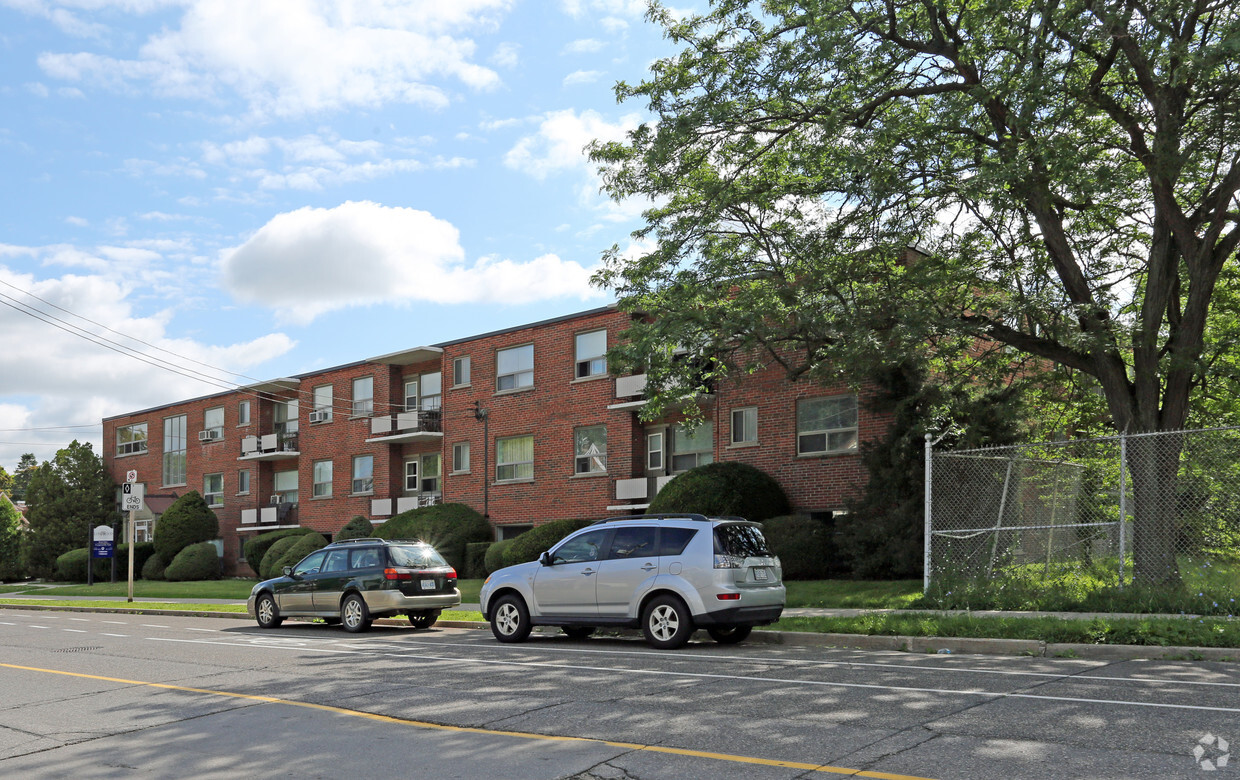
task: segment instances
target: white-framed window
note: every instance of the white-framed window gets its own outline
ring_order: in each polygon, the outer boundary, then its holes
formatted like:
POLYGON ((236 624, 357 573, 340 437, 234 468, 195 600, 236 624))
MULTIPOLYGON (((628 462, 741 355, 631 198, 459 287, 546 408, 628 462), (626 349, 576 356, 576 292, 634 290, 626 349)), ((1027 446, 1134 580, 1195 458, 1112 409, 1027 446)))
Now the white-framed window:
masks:
POLYGON ((353 494, 373 493, 373 455, 361 455, 352 457, 352 490, 353 494))
POLYGON ((743 407, 731 410, 731 444, 757 443, 757 407, 743 407))
POLYGON ((583 378, 607 374, 607 365, 605 355, 607 348, 607 330, 597 330, 584 333, 577 334, 575 338, 575 378, 583 378))
POLYGON ((607 471, 606 461, 607 447, 607 430, 604 425, 578 427, 574 431, 575 460, 574 469, 575 474, 602 473, 607 471))
POLYGON ((371 416, 374 412, 373 385, 373 376, 355 378, 352 382, 352 399, 351 412, 353 416, 371 416))
POLYGON ((425 493, 440 493, 441 463, 441 456, 436 453, 423 455, 421 459, 422 463, 422 473, 420 483, 420 492, 425 493))
POLYGON ((331 422, 333 418, 333 405, 334 401, 333 386, 329 384, 315 387, 312 390, 313 406, 312 410, 316 415, 311 419, 316 422, 331 422))
POLYGON ((713 462, 714 436, 713 423, 702 423, 691 431, 681 425, 674 426, 671 430, 671 465, 673 473, 679 473, 713 462))
POLYGON ((453 444, 452 455, 452 471, 456 473, 470 472, 470 442, 466 441, 453 444))
POLYGON ((223 506, 224 502, 223 493, 223 473, 213 473, 211 474, 204 474, 204 481, 203 496, 208 506, 213 507, 223 506))
POLYGON ((797 421, 797 454, 835 453, 856 451, 858 444, 858 419, 856 395, 845 395, 832 397, 801 399, 797 401, 796 413, 797 421))
POLYGON ((420 459, 416 458, 412 458, 404 462, 404 491, 407 493, 417 493, 419 489, 420 459))
POLYGON ((238 425, 248 425, 251 421, 251 402, 248 400, 243 400, 239 402, 238 411, 238 425))
POLYGON ((522 346, 498 350, 496 354, 496 387, 497 391, 511 390, 533 386, 533 375, 534 347, 532 343, 522 346))
POLYGON ((664 465, 664 435, 663 431, 655 431, 647 434, 646 445, 646 467, 648 471, 655 472, 662 472, 664 465))
POLYGON ((238 494, 241 495, 249 494, 251 489, 250 485, 251 473, 249 469, 243 469, 238 471, 238 494))
POLYGON ((280 496, 281 502, 295 504, 299 502, 299 475, 297 469, 275 472, 273 476, 273 482, 274 492, 280 496))
POLYGON ((533 478, 534 447, 534 435, 523 435, 521 436, 499 438, 496 442, 496 481, 527 480, 533 478))
POLYGON ((273 427, 275 432, 281 434, 296 434, 299 429, 298 417, 299 413, 299 402, 295 399, 275 402, 273 409, 273 427))
POLYGON ((419 379, 416 377, 407 379, 404 383, 404 411, 414 411, 418 410, 419 398, 419 379))
POLYGON ((187 416, 183 414, 164 419, 164 436, 162 462, 163 480, 164 485, 186 485, 187 416))
POLYGON ((312 496, 316 498, 329 497, 332 495, 333 472, 333 461, 329 460, 320 460, 313 463, 313 481, 312 496))
POLYGON ((117 427, 117 456, 147 452, 147 424, 146 422, 117 427))
POLYGON ((421 388, 420 409, 430 411, 439 410, 442 405, 442 372, 432 372, 421 375, 421 388))
POLYGON ((222 439, 224 432, 224 406, 219 406, 206 409, 204 412, 204 430, 210 432, 213 439, 222 439))
POLYGON ((467 386, 471 384, 471 362, 469 356, 461 356, 453 360, 453 387, 467 386))

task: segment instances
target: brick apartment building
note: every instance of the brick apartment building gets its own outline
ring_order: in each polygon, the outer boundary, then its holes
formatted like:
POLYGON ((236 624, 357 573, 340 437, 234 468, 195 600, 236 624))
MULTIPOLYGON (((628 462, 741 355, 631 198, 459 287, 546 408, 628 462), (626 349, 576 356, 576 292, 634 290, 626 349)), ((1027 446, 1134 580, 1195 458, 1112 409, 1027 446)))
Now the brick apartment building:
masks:
POLYGON ((138 515, 138 539, 149 538, 154 521, 183 491, 201 491, 220 519, 225 572, 243 574, 243 542, 260 532, 302 525, 330 536, 357 514, 379 523, 408 509, 440 502, 463 502, 486 514, 501 539, 537 524, 561 518, 595 518, 642 511, 657 491, 676 474, 712 461, 744 461, 778 479, 798 513, 838 512, 864 479, 856 442, 880 435, 888 422, 870 415, 848 387, 789 382, 778 367, 718 381, 702 402, 707 422, 689 433, 674 416, 652 423, 639 419, 645 375, 611 376, 603 356, 627 325, 629 315, 608 307, 369 359, 104 419, 104 466, 119 484, 132 469, 146 489, 145 507, 138 515))

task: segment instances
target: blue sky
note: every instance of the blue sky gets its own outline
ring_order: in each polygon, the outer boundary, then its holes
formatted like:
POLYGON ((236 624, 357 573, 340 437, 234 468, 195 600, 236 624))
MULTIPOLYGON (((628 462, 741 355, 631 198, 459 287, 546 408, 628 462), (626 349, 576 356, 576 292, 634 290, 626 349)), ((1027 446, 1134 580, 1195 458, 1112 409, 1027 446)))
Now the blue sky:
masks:
POLYGON ((106 416, 218 391, 224 386, 284 376, 604 305, 613 297, 587 284, 602 252, 614 244, 627 249, 644 205, 606 200, 581 148, 593 138, 614 139, 646 118, 641 104, 617 105, 612 87, 619 80, 638 82, 652 61, 673 51, 643 15, 646 3, 626 0, 374 0, 0 0, 0 163, 4 172, 0 228, 0 464, 11 472, 24 451, 44 461, 75 437, 101 447, 99 421, 106 416), (108 340, 93 344, 82 330, 108 340))

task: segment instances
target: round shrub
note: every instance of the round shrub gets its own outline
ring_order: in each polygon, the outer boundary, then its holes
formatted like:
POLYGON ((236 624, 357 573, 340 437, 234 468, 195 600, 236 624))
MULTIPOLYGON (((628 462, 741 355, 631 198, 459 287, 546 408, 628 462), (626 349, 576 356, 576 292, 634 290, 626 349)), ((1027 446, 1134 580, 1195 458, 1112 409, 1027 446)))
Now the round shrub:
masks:
POLYGON ((161 557, 156 553, 148 557, 141 570, 141 577, 146 580, 157 581, 165 579, 165 565, 161 557))
POLYGON ((505 559, 508 550, 516 539, 506 539, 494 542, 487 548, 484 558, 484 566, 486 574, 490 574, 506 566, 505 559))
POLYGON ((763 533, 773 554, 779 557, 782 565, 784 580, 812 580, 825 579, 840 572, 841 567, 834 543, 832 530, 826 523, 803 516, 781 516, 768 519, 763 522, 763 533))
POLYGON ((468 505, 456 503, 445 503, 410 510, 397 515, 375 528, 371 535, 376 538, 421 540, 430 544, 458 571, 465 571, 465 545, 471 542, 480 542, 492 540, 491 526, 482 515, 468 505))
POLYGON ((85 582, 87 578, 87 564, 89 548, 77 548, 64 553, 56 558, 53 576, 54 580, 72 582, 85 582))
POLYGON ((287 551, 293 547, 300 539, 310 534, 298 534, 280 538, 273 543, 264 555, 260 564, 260 578, 265 579, 281 576, 282 570, 276 566, 287 551))
POLYGON ((191 581, 212 580, 221 579, 221 569, 216 547, 212 542, 200 542, 183 548, 165 570, 165 578, 170 581, 191 581))
POLYGON ((464 577, 471 579, 485 577, 487 572, 485 565, 485 556, 492 542, 471 542, 466 544, 464 577))
MULTIPOLYGON (((273 576, 281 576, 284 567, 294 565, 312 552, 325 547, 328 543, 326 537, 318 533, 311 533, 296 538, 294 544, 286 550, 273 567, 273 576)), ((270 557, 273 552, 267 553, 270 557)))
POLYGON ((737 516, 756 521, 788 514, 791 508, 787 497, 779 483, 766 473, 748 464, 736 462, 719 462, 698 467, 677 476, 665 485, 653 499, 647 511, 651 514, 691 512, 712 516, 737 516))
POLYGON ((539 525, 515 538, 512 545, 504 554, 505 566, 537 560, 540 554, 574 531, 592 524, 593 520, 571 519, 561 519, 539 525))
POLYGON ((154 541, 156 551, 164 561, 172 561, 181 550, 190 545, 219 538, 219 522, 214 512, 210 509, 201 495, 196 490, 191 490, 177 498, 173 503, 157 520, 154 531, 154 541))
POLYGON ((280 539, 292 536, 299 536, 313 532, 309 528, 291 528, 259 534, 245 542, 243 550, 247 563, 258 577, 266 579, 263 575, 261 565, 268 550, 280 539))
POLYGON ((370 537, 374 530, 373 524, 365 517, 359 515, 352 518, 334 537, 334 541, 341 541, 350 539, 370 537))

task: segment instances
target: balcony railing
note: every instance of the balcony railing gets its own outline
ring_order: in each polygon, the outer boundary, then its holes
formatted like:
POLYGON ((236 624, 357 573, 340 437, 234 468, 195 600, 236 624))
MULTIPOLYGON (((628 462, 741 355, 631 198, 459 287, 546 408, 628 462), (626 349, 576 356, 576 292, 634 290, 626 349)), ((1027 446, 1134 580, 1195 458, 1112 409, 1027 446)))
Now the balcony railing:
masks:
POLYGON ((610 510, 631 508, 636 509, 646 508, 650 500, 673 478, 673 474, 663 476, 648 476, 625 479, 617 479, 615 483, 615 497, 617 501, 632 502, 635 503, 608 507, 610 510))
POLYGON ((410 411, 370 418, 370 426, 371 438, 366 441, 381 441, 392 443, 442 438, 442 413, 439 409, 410 411))
POLYGON ((435 505, 442 502, 442 495, 437 493, 433 494, 428 493, 412 496, 404 496, 393 499, 389 498, 381 499, 371 499, 371 517, 387 517, 417 508, 435 505))
POLYGON ((241 525, 246 526, 275 526, 298 525, 297 504, 285 502, 253 509, 243 509, 241 513, 241 525))
POLYGON ((241 438, 241 459, 250 460, 274 460, 295 457, 299 454, 297 431, 288 432, 278 432, 256 436, 252 435, 241 438))

